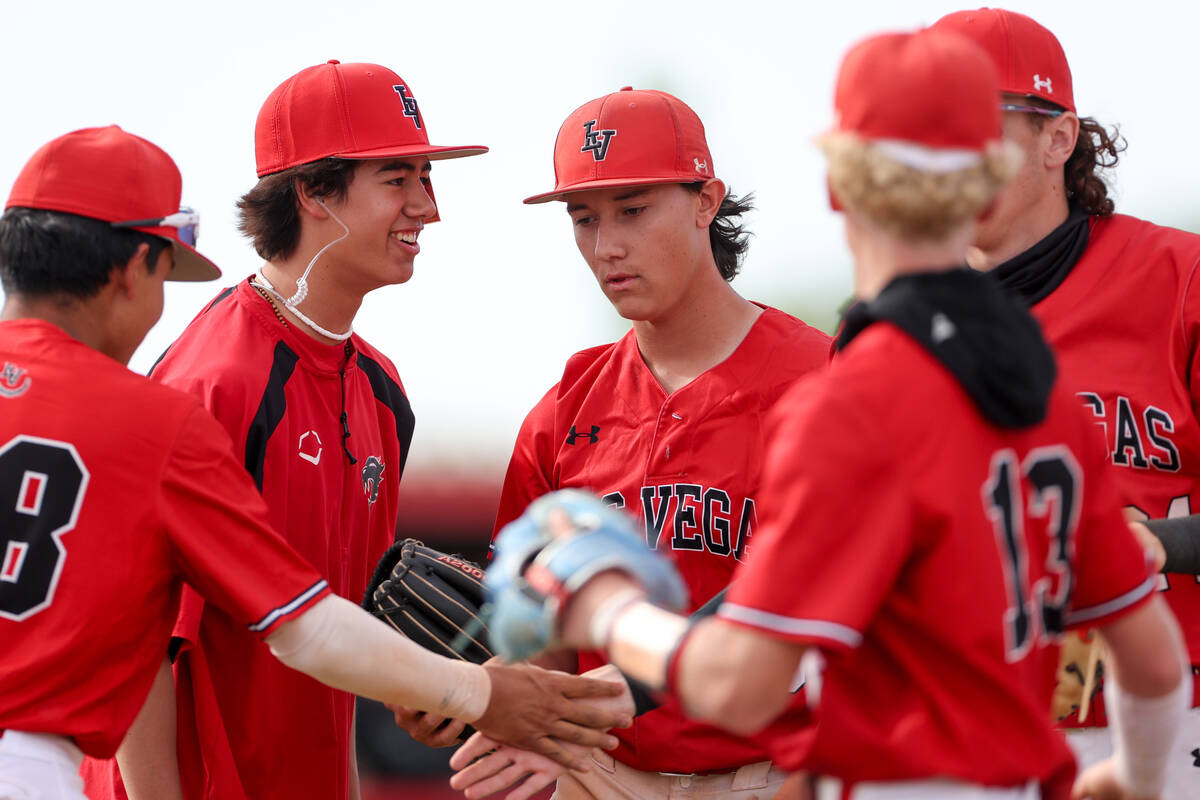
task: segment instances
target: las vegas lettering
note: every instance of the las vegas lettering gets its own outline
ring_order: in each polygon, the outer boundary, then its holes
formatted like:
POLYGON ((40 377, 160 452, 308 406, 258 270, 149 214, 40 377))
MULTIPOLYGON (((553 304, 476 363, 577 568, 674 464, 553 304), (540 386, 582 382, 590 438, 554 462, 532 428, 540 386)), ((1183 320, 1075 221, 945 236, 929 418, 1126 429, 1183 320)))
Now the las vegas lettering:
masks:
MULTIPOLYGON (((656 549, 668 544, 672 550, 691 551, 707 551, 716 555, 743 559, 756 522, 754 500, 747 497, 735 501, 724 489, 684 483, 642 486, 640 494, 648 547, 656 549)), ((626 500, 622 492, 614 491, 603 496, 603 501, 616 508, 627 508, 626 500)))
POLYGON ((1107 403, 1096 393, 1082 392, 1077 394, 1092 413, 1097 423, 1103 430, 1113 464, 1140 469, 1154 469, 1167 472, 1178 472, 1181 466, 1179 452, 1171 437, 1175 430, 1175 423, 1169 413, 1155 406, 1135 407, 1127 397, 1121 396, 1107 403))

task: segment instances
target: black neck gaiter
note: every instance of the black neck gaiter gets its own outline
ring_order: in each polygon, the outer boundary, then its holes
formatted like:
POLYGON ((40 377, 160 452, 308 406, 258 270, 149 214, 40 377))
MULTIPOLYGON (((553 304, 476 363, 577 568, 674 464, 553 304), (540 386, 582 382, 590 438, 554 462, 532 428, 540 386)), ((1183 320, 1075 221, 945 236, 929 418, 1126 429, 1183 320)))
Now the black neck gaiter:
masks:
POLYGON ((1033 425, 1044 419, 1056 372, 1054 358, 1024 302, 983 274, 964 268, 947 271, 903 275, 892 280, 874 300, 854 304, 847 312, 835 346, 840 350, 875 321, 887 321, 899 327, 949 370, 989 421, 1003 428, 1017 429, 1033 425))
POLYGON ((1067 219, 1044 238, 1032 247, 994 268, 990 273, 1003 285, 1020 296, 1031 306, 1048 297, 1063 281, 1082 255, 1087 244, 1090 230, 1089 214, 1073 208, 1067 219))

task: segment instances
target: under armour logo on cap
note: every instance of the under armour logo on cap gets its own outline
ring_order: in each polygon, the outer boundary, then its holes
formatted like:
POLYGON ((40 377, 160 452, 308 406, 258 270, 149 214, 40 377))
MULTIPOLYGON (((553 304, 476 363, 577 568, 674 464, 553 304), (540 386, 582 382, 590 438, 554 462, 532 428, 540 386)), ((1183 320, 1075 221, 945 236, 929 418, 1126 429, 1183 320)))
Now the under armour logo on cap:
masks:
POLYGON ((415 125, 418 129, 422 128, 421 120, 417 102, 414 97, 408 94, 407 86, 400 84, 392 85, 393 90, 398 94, 402 101, 403 105, 403 115, 413 119, 415 125))
POLYGON ((594 119, 584 123, 584 144, 581 148, 580 152, 591 152, 595 161, 603 161, 606 156, 611 140, 618 132, 614 129, 605 129, 595 132, 593 128, 598 121, 594 119))
POLYGON ((1034 90, 1044 90, 1048 93, 1053 93, 1051 78, 1049 76, 1043 79, 1042 80, 1038 74, 1033 74, 1033 86, 1034 90))

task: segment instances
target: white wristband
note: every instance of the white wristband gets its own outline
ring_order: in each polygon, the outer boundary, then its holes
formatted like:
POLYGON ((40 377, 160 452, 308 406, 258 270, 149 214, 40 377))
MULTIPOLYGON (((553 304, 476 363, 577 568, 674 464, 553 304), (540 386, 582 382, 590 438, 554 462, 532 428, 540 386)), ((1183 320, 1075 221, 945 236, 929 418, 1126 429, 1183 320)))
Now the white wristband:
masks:
POLYGON ((1166 695, 1148 698, 1131 694, 1122 688, 1113 674, 1107 675, 1104 691, 1113 742, 1113 757, 1116 777, 1121 784, 1135 796, 1156 797, 1162 792, 1166 778, 1166 764, 1191 704, 1192 682, 1190 666, 1185 670, 1180 685, 1166 695))
POLYGON ((631 604, 644 598, 646 593, 643 589, 630 587, 615 593, 604 601, 602 605, 594 611, 589 627, 589 635, 591 646, 606 650, 612 626, 618 614, 631 604))
POLYGON ((654 689, 666 689, 668 667, 679 641, 689 631, 690 619, 672 613, 645 601, 625 604, 617 613, 608 637, 608 653, 612 661, 629 676, 654 689))

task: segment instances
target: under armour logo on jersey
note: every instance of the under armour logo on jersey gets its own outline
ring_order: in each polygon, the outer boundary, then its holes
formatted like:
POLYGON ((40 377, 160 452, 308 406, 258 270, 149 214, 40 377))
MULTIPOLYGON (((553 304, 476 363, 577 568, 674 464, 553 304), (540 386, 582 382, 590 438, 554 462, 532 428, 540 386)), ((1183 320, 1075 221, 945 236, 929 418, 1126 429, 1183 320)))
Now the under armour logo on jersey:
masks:
POLYGON ((578 433, 574 425, 570 427, 566 442, 569 445, 575 445, 578 438, 587 438, 590 443, 594 444, 598 442, 598 433, 601 427, 597 425, 592 425, 590 433, 578 433))
POLYGON ((593 120, 584 123, 585 133, 585 143, 581 148, 581 152, 591 152, 595 161, 601 161, 605 159, 611 140, 618 132, 614 129, 603 129, 599 131, 592 130, 598 120, 593 120))
POLYGON ((362 481, 364 494, 368 494, 369 504, 376 502, 382 481, 382 476, 386 466, 377 456, 369 456, 362 470, 362 481))
POLYGON ((318 465, 323 449, 322 443, 319 436, 315 430, 310 430, 300 435, 298 446, 298 454, 300 458, 314 465, 318 465))
POLYGON ((13 364, 6 362, 0 372, 0 396, 7 398, 14 398, 26 392, 31 384, 31 379, 24 370, 13 364))
POLYGON ((953 337, 957 331, 956 327, 952 321, 942 312, 935 312, 932 318, 931 338, 934 344, 939 344, 953 337))
POLYGON ((421 129, 422 127, 420 115, 417 103, 414 97, 410 96, 405 85, 397 84, 392 87, 402 100, 404 116, 414 119, 415 128, 421 129))
POLYGON ((1037 73, 1033 77, 1033 87, 1035 91, 1043 89, 1048 93, 1053 93, 1051 78, 1048 76, 1043 79, 1037 73))

